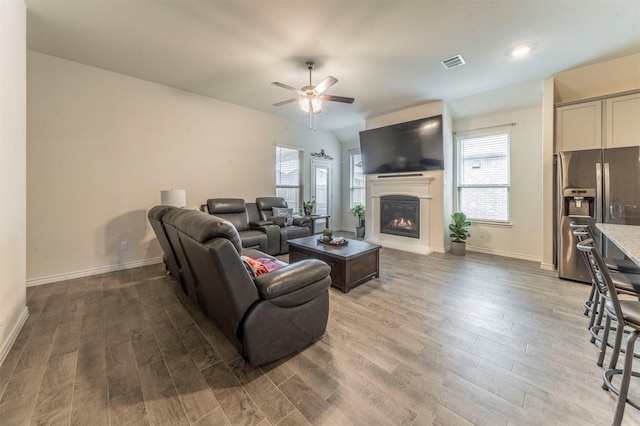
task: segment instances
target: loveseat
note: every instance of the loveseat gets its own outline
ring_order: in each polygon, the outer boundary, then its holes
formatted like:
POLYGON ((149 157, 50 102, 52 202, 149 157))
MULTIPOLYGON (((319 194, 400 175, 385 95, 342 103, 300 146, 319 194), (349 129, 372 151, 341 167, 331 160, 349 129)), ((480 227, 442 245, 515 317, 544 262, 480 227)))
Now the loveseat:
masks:
POLYGON ((156 232, 162 231, 158 237, 166 236, 169 243, 160 246, 170 251, 180 271, 185 292, 220 329, 249 364, 258 365, 270 362, 288 355, 318 340, 324 332, 327 324, 329 307, 328 289, 331 283, 330 268, 326 263, 315 259, 309 259, 289 265, 255 249, 242 249, 238 231, 230 222, 219 217, 198 211, 156 206, 149 211, 149 219, 162 225, 153 227, 156 232), (277 269, 256 276, 245 259, 256 259, 276 265, 277 269))
POLYGON ((276 255, 288 253, 288 240, 311 235, 311 220, 307 217, 296 215, 287 205, 286 201, 280 197, 262 197, 256 199, 256 203, 246 203, 243 199, 231 198, 216 198, 208 199, 206 204, 201 206, 201 210, 230 221, 238 230, 243 248, 256 248, 271 255, 276 255))

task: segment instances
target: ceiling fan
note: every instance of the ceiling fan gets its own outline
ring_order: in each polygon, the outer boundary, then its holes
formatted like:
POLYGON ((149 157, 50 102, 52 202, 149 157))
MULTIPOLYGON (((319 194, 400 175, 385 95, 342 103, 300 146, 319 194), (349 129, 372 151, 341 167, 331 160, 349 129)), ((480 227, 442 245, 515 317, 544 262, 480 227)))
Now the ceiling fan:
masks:
POLYGON ((324 94, 324 92, 338 81, 335 77, 329 76, 324 79, 316 87, 312 83, 312 73, 315 63, 309 60, 306 64, 309 74, 309 85, 305 86, 300 89, 278 82, 272 82, 273 85, 296 92, 299 96, 298 97, 275 103, 274 106, 279 106, 297 101, 303 111, 309 113, 310 123, 310 128, 315 129, 315 115, 322 113, 322 101, 332 101, 346 103, 350 104, 354 102, 354 98, 324 94))

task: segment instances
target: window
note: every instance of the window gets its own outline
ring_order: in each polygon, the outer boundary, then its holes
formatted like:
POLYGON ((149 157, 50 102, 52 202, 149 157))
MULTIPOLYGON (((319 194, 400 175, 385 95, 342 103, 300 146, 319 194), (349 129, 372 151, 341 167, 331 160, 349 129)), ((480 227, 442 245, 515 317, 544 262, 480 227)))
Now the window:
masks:
POLYGON ((457 137, 458 203, 458 210, 463 212, 471 219, 477 221, 502 222, 508 223, 510 219, 509 204, 510 178, 510 133, 502 131, 498 133, 469 134, 457 137))
POLYGON ((353 151, 349 153, 350 161, 350 205, 352 208, 355 204, 360 203, 365 204, 365 184, 366 182, 362 167, 362 159, 359 151, 353 151))
POLYGON ((301 171, 302 157, 302 150, 280 147, 276 147, 276 196, 284 198, 287 202, 289 208, 293 208, 293 212, 298 212, 302 207, 302 175, 301 171))

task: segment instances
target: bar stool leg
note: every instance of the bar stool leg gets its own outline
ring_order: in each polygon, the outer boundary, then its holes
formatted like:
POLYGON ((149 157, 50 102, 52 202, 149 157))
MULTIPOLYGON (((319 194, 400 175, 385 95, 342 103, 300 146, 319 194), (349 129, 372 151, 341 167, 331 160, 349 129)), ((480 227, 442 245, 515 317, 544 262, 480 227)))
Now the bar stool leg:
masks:
POLYGON ((623 367, 621 386, 620 384, 618 399, 615 412, 613 424, 615 426, 621 425, 625 409, 632 370, 632 364, 634 356, 634 347, 636 340, 640 334, 640 330, 634 330, 628 339, 625 357, 624 368, 623 367))
MULTIPOLYGON (((620 353, 622 342, 624 335, 624 327, 619 322, 616 326, 616 333, 614 345, 611 356, 609 365, 608 369, 615 369, 616 367, 618 358, 620 353)), ((633 357, 633 345, 631 353, 633 357)))
MULTIPOLYGON (((604 308, 605 302, 604 298, 598 294, 595 302, 593 305, 593 314, 590 321, 589 329, 595 332, 601 326, 602 320, 604 313, 604 308)), ((591 339, 591 343, 595 343, 596 338, 592 335, 591 339)))
MULTIPOLYGON (((593 313, 593 306, 595 302, 596 298, 596 287, 594 283, 592 283, 591 290, 588 299, 585 303, 584 315, 588 315, 591 310, 593 313)), ((590 326, 592 325, 591 323, 590 326)))
POLYGON ((597 362, 597 365, 601 367, 603 366, 604 359, 608 342, 608 337, 610 329, 611 323, 611 316, 607 315, 600 346, 600 351, 597 362))

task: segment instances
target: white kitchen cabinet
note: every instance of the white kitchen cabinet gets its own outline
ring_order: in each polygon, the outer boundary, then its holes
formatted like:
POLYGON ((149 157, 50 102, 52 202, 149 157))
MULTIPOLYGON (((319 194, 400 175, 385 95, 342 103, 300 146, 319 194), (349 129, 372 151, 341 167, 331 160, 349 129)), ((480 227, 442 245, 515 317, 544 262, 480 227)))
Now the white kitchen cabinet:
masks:
POLYGON ((572 151, 588 149, 597 149, 602 147, 602 101, 593 101, 563 106, 556 108, 556 152, 565 151, 572 151))
POLYGON ((616 97, 605 100, 605 134, 604 147, 608 148, 612 148, 634 146, 640 146, 640 93, 616 97))

